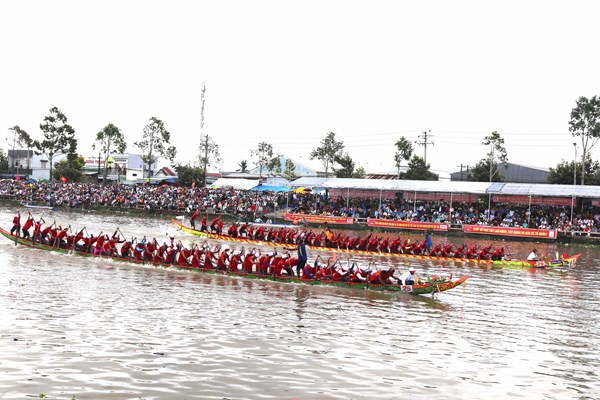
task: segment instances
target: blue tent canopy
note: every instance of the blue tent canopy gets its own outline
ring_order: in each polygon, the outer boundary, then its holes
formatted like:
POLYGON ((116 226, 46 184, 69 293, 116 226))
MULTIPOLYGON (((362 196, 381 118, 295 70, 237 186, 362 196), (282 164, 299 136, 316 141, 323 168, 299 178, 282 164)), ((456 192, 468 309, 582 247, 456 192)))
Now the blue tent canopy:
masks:
POLYGON ((290 190, 290 188, 285 186, 278 186, 262 185, 258 185, 250 189, 251 190, 269 191, 282 192, 286 192, 290 190))

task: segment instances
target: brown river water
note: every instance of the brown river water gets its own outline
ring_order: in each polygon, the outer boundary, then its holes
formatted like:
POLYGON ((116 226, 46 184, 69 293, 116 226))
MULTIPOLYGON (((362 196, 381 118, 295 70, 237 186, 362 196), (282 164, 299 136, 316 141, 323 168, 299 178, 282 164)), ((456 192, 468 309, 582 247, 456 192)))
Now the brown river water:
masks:
MULTIPOLYGON (((413 265, 421 273, 451 273, 455 276, 471 275, 466 285, 434 296, 375 293, 360 290, 274 283, 220 276, 49 253, 19 245, 1 237, 0 246, 0 399, 357 399, 600 399, 600 335, 599 248, 569 247, 556 243, 535 245, 542 254, 583 253, 576 268, 568 270, 493 269, 454 263, 375 258, 382 265, 392 265, 403 271, 413 265)), ((162 241, 171 225, 170 220, 134 216, 36 211, 35 215, 96 233, 102 230, 112 233, 118 226, 126 236, 155 236, 162 241)), ((534 244, 496 241, 514 253, 525 258, 534 244)), ((16 209, 0 208, 0 224, 9 230, 16 209)), ((200 239, 179 231, 176 236, 186 244, 200 239)), ((458 240, 434 236, 434 241, 458 240)), ((354 258, 365 263, 372 258, 354 258)))

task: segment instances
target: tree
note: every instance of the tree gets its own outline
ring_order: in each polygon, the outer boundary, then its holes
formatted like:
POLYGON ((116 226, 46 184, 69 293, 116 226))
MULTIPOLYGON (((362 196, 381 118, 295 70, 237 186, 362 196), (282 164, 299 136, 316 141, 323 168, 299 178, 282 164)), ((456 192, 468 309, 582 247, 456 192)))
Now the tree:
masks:
POLYGON ((274 157, 268 162, 267 168, 272 176, 274 176, 281 175, 282 171, 282 166, 280 158, 282 156, 278 155, 274 157))
MULTIPOLYGON (((589 152, 600 139, 600 99, 596 96, 589 99, 582 96, 576 101, 576 107, 572 109, 569 124, 569 130, 574 137, 579 137, 582 145, 582 153, 581 160, 586 160, 589 152)), ((585 168, 583 168, 581 175, 581 184, 585 185, 585 168)))
POLYGON ((474 167, 470 169, 467 177, 467 181, 484 182, 502 182, 504 178, 500 172, 500 166, 495 162, 490 169, 490 158, 484 158, 479 161, 474 167), (495 171, 490 181, 490 170, 495 171))
POLYGON ((414 155, 410 161, 408 166, 408 170, 403 175, 403 179, 414 180, 439 180, 439 175, 435 174, 430 171, 430 166, 425 164, 424 158, 414 155))
POLYGON ((193 182, 202 182, 202 179, 205 179, 205 177, 203 169, 187 165, 175 164, 174 168, 178 176, 177 183, 183 186, 191 186, 193 182))
POLYGON ((259 170, 259 178, 262 178, 262 171, 267 167, 268 163, 272 160, 273 156, 273 148, 271 144, 264 142, 259 142, 257 148, 251 151, 252 156, 257 158, 257 163, 259 170))
POLYGON ((329 132, 324 139, 321 140, 321 146, 311 152, 309 157, 311 160, 318 159, 322 164, 324 168, 325 176, 328 177, 328 173, 331 166, 332 169, 335 162, 335 156, 341 156, 344 148, 343 142, 335 140, 335 132, 329 132))
POLYGON ((397 175, 400 180, 401 171, 400 173, 401 165, 402 161, 408 161, 411 159, 413 152, 413 148, 412 143, 402 136, 395 144, 397 150, 394 156, 395 165, 397 169, 397 175))
POLYGON ((554 167, 549 168, 547 179, 547 182, 551 184, 561 184, 572 185, 575 177, 575 184, 581 184, 581 171, 585 170, 586 176, 588 176, 588 185, 600 185, 600 163, 597 161, 592 161, 589 152, 584 166, 579 162, 574 165, 573 161, 568 162, 563 160, 554 167))
POLYGON ((42 154, 46 155, 49 161, 50 179, 53 179, 53 161, 56 156, 72 152, 77 148, 77 141, 74 136, 75 131, 67 122, 67 117, 56 107, 50 108, 50 115, 46 116, 40 125, 44 138, 41 142, 37 140, 33 142, 33 146, 42 154))
POLYGON ((206 184, 206 178, 207 170, 209 166, 216 166, 223 161, 220 156, 219 147, 217 143, 209 136, 205 135, 203 140, 201 140, 200 147, 199 167, 203 171, 202 176, 201 183, 204 188, 206 184))
POLYGON ((99 147, 104 157, 104 167, 103 182, 106 184, 108 172, 108 161, 110 153, 114 151, 122 155, 125 152, 127 145, 124 139, 124 135, 120 129, 111 123, 110 123, 96 134, 95 142, 92 147, 95 149, 99 147))
POLYGON ((334 162, 340 165, 340 168, 333 168, 334 173, 335 173, 337 178, 352 178, 354 174, 355 170, 355 164, 353 160, 350 156, 348 152, 344 152, 346 153, 336 155, 334 158, 334 162))
POLYGON ((490 166, 489 181, 491 182, 495 174, 499 174, 499 165, 497 164, 502 164, 506 165, 508 159, 506 150, 504 146, 504 140, 497 131, 493 131, 490 135, 485 137, 482 143, 484 145, 490 145, 490 151, 487 155, 490 161, 489 166, 490 166))
POLYGON ((69 182, 81 182, 83 175, 81 171, 86 162, 83 157, 74 153, 68 153, 66 159, 61 160, 56 167, 53 172, 53 178, 57 180, 61 179, 63 177, 69 182))
MULTIPOLYGON (((29 155, 29 150, 33 145, 33 141, 28 133, 17 125, 16 125, 8 130, 12 132, 12 146, 13 152, 18 148, 27 150, 27 164, 26 169, 29 169, 31 165, 31 159, 29 155)), ((9 167, 12 169, 15 166, 13 165, 9 167)), ((10 143, 11 139, 6 138, 10 143)))
MULTIPOLYGON (((144 127, 143 132, 143 140, 134 143, 135 146, 142 150, 142 160, 146 165, 147 163, 150 176, 152 175, 152 165, 157 161, 159 157, 164 157, 172 163, 176 155, 176 148, 173 146, 167 146, 170 142, 170 133, 166 130, 162 121, 154 117, 150 117, 149 124, 144 127)), ((145 178, 145 169, 143 175, 145 178)))
POLYGON ((361 166, 356 169, 353 175, 353 177, 359 179, 363 179, 366 177, 366 173, 365 169, 361 166))
POLYGON ((286 158, 285 167, 285 171, 284 169, 283 175, 286 179, 291 181, 292 180, 296 179, 297 177, 296 172, 295 174, 296 167, 294 163, 291 159, 286 158))
POLYGON ((3 149, 0 149, 0 170, 1 172, 5 172, 8 171, 9 167, 8 168, 9 161, 8 163, 8 158, 3 149))
POLYGON ((241 168, 238 171, 242 173, 246 173, 247 172, 248 164, 246 160, 241 160, 239 164, 237 165, 241 168))

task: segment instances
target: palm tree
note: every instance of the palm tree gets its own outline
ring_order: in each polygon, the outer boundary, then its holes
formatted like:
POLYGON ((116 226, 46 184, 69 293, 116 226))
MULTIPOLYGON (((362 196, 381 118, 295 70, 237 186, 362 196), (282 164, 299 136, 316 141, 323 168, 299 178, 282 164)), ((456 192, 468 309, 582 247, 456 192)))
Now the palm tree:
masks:
POLYGON ((240 168, 239 172, 244 173, 246 173, 247 172, 248 164, 246 160, 242 160, 238 165, 240 168))

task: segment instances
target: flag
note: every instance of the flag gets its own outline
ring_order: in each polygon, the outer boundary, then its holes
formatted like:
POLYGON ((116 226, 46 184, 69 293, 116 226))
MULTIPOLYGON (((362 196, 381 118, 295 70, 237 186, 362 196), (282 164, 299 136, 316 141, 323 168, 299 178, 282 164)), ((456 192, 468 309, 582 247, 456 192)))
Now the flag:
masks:
POLYGON ((194 180, 191 185, 192 188, 195 188, 196 183, 194 180))
POLYGON ((20 180, 20 176, 18 175, 15 176, 15 181, 19 181, 20 180))
POLYGON ((67 179, 65 178, 67 177, 61 176, 60 180, 64 183, 66 183, 67 179))

